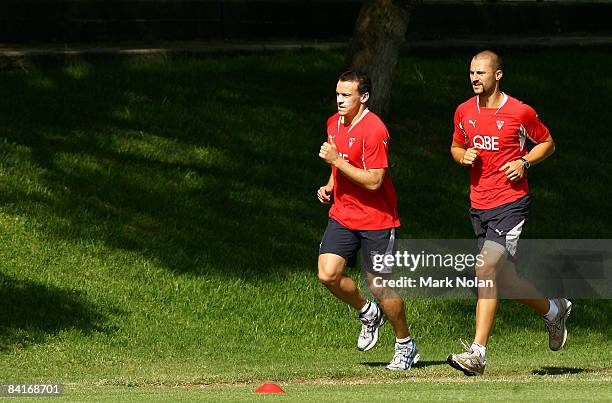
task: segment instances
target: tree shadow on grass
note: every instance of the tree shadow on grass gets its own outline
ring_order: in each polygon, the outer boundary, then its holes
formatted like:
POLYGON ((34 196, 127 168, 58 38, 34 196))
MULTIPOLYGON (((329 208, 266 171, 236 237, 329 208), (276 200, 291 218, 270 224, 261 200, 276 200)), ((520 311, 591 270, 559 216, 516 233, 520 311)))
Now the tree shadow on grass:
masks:
POLYGON ((300 80, 295 81, 297 63, 285 55, 285 65, 275 66, 264 57, 243 57, 143 63, 80 63, 54 66, 30 73, 12 73, 8 79, 0 79, 9 95, 0 100, 0 113, 6 115, 5 143, 0 145, 0 153, 11 155, 17 175, 49 191, 41 193, 12 184, 3 189, 3 198, 11 202, 3 207, 10 213, 34 215, 46 234, 62 239, 106 242, 109 247, 139 252, 175 272, 211 273, 244 278, 250 271, 260 277, 280 267, 314 268, 318 243, 326 222, 326 210, 315 201, 314 189, 325 181, 330 169, 317 158, 317 149, 324 136, 324 118, 334 110, 321 107, 321 94, 333 93, 333 78, 327 92, 316 88, 325 84, 326 70, 336 71, 331 63, 322 62, 320 68, 299 72, 300 80), (292 93, 308 94, 302 98, 286 97, 289 82, 292 93), (235 79, 250 67, 249 79, 235 79))
MULTIPOLYGON (((263 278, 273 269, 315 270, 318 244, 325 226, 327 210, 314 199, 315 189, 327 179, 330 170, 316 155, 323 138, 325 118, 334 112, 333 87, 343 59, 339 54, 318 52, 212 56, 198 58, 168 57, 145 62, 105 61, 79 61, 0 76, 0 84, 5 94, 0 100, 4 144, 0 144, 0 154, 9 156, 6 167, 28 161, 32 171, 17 168, 13 179, 36 184, 37 190, 3 189, 3 197, 13 200, 7 211, 30 215, 35 209, 46 234, 63 239, 103 241, 112 248, 137 251, 177 273, 211 274, 243 278, 251 272, 263 278)), ((400 217, 407 218, 401 234, 441 238, 461 233, 457 228, 470 229, 464 214, 467 184, 455 185, 462 172, 451 165, 445 137, 443 152, 430 153, 431 139, 424 135, 421 147, 414 148, 415 137, 397 141, 391 155, 402 160, 392 172, 398 190, 400 217), (429 205, 438 206, 435 214, 410 214, 429 205), (450 170, 435 181, 429 180, 440 169, 450 170), (416 187, 425 191, 407 192, 416 187)), ((427 121, 439 125, 438 132, 448 125, 447 118, 439 119, 439 107, 444 106, 443 116, 452 115, 451 99, 430 93, 430 86, 416 81, 406 87, 399 75, 399 93, 423 90, 423 98, 412 95, 413 103, 434 102, 425 109, 433 114, 427 121)), ((399 125, 397 131, 419 138, 399 125)), ((396 104, 406 106, 401 98, 396 104)))
POLYGON ((98 332, 107 333, 113 331, 104 325, 107 314, 102 310, 94 306, 79 292, 40 284, 32 281, 18 280, 0 273, 0 299, 3 303, 0 312, 0 351, 6 351, 14 348, 42 342, 48 337, 66 330, 76 330, 84 334, 98 332))
POLYGON ((569 367, 555 367, 547 366, 533 371, 532 372, 533 375, 542 375, 540 376, 555 375, 578 374, 587 371, 583 368, 569 367))

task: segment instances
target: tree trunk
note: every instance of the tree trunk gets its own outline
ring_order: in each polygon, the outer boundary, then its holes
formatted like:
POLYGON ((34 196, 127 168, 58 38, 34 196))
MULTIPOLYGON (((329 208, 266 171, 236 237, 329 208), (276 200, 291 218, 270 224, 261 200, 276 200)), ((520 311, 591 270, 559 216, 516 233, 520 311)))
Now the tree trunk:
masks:
POLYGON ((368 105, 370 109, 381 116, 385 116, 389 110, 392 81, 399 54, 400 48, 404 41, 407 27, 412 9, 421 0, 364 0, 355 27, 346 58, 346 63, 350 69, 366 72, 372 78, 372 91, 368 105))

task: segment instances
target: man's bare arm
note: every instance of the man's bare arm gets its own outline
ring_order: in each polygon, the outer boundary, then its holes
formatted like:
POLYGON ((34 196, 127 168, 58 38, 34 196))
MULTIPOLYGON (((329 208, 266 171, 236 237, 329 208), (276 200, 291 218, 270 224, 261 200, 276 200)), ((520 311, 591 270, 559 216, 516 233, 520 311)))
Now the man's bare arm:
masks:
POLYGON ((479 152, 475 147, 467 148, 466 144, 461 144, 453 141, 451 148, 451 153, 454 160, 459 164, 465 166, 469 166, 473 165, 474 161, 479 157, 479 152))
POLYGON ((331 143, 325 142, 321 147, 319 156, 331 165, 335 166, 350 180, 357 185, 369 191, 377 191, 382 185, 386 170, 385 168, 367 169, 358 168, 352 165, 340 157, 335 144, 334 144, 332 139, 331 143))
MULTIPOLYGON (((535 145, 528 154, 523 157, 524 159, 528 161, 530 166, 540 163, 554 153, 555 147, 554 141, 550 135, 549 135, 547 139, 542 142, 535 145)), ((508 162, 502 166, 499 170, 504 171, 507 177, 510 181, 516 181, 522 179, 525 173, 525 167, 522 159, 512 161, 508 162)))
POLYGON ((327 204, 330 203, 331 199, 331 195, 333 191, 334 185, 333 173, 330 173, 330 176, 326 185, 320 187, 317 192, 317 197, 321 203, 327 204))

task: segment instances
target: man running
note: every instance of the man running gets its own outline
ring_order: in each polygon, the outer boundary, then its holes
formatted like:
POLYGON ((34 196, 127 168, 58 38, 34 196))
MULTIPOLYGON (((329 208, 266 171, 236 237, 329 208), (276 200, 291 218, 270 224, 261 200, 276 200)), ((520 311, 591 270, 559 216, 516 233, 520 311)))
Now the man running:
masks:
POLYGON ((360 351, 370 350, 378 342, 379 328, 385 323, 385 314, 391 323, 396 335, 395 354, 387 368, 391 370, 409 370, 420 358, 415 341, 411 339, 406 322, 403 299, 391 289, 374 286, 374 279, 389 275, 391 268, 387 267, 380 271, 374 271, 373 256, 393 253, 395 246, 395 229, 401 224, 398 217, 396 193, 388 173, 389 134, 382 120, 366 107, 371 89, 371 81, 364 73, 348 71, 340 75, 336 88, 337 106, 338 112, 327 120, 327 140, 321 146, 319 156, 332 167, 328 183, 317 190, 317 197, 321 203, 333 203, 329 211, 329 220, 320 247, 318 263, 318 278, 338 299, 357 309, 362 326, 357 345, 360 351), (366 299, 352 279, 344 274, 345 266, 353 267, 360 248, 362 252, 364 269, 370 290, 380 303, 366 299))
POLYGON ((528 191, 527 170, 550 156, 556 147, 548 130, 531 107, 500 91, 500 81, 503 75, 501 58, 494 52, 487 50, 474 55, 470 65, 470 80, 475 96, 460 105, 454 114, 454 131, 451 152, 453 159, 459 164, 470 168, 470 196, 471 202, 470 217, 485 264, 475 270, 478 279, 493 279, 496 285, 493 289, 479 288, 476 309, 476 331, 473 343, 463 353, 448 355, 447 363, 468 375, 483 375, 486 363, 486 350, 498 302, 498 291, 502 291, 509 297, 514 293, 517 301, 530 307, 543 316, 549 335, 549 347, 554 351, 560 350, 566 342, 567 332, 565 324, 571 310, 571 302, 563 298, 549 300, 542 297, 529 282, 518 277, 512 262, 516 255, 519 238, 528 216, 531 200, 528 191), (529 152, 526 146, 527 139, 536 144, 529 152))

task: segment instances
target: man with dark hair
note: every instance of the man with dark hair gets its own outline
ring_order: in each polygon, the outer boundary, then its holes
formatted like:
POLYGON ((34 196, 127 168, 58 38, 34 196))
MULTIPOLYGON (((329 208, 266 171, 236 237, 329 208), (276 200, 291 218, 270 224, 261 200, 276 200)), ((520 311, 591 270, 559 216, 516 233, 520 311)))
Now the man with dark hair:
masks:
POLYGON ((475 269, 478 280, 493 280, 494 288, 478 288, 478 298, 476 306, 476 331, 473 343, 463 353, 448 355, 447 363, 468 375, 483 375, 486 363, 485 354, 497 307, 499 291, 532 308, 543 317, 549 334, 549 347, 554 351, 560 350, 566 342, 567 332, 565 324, 571 310, 571 302, 565 298, 546 299, 528 282, 517 275, 513 263, 516 256, 519 238, 528 217, 531 201, 528 189, 527 170, 550 156, 556 147, 548 130, 531 107, 500 91, 500 81, 503 75, 501 68, 501 58, 494 52, 488 50, 476 54, 471 61, 469 75, 475 96, 460 105, 454 114, 454 131, 451 152, 453 158, 458 164, 470 168, 470 195, 471 203, 470 216, 484 263, 475 269), (536 144, 530 151, 525 147, 528 139, 536 144))
POLYGON ((358 86, 357 89, 359 94, 363 94, 370 93, 372 85, 371 80, 366 74, 358 71, 349 70, 341 74, 338 80, 340 82, 356 82, 358 86))
POLYGON ((407 370, 420 359, 415 341, 411 339, 406 322, 403 299, 393 290, 373 281, 389 274, 392 267, 386 266, 381 270, 373 264, 374 256, 393 254, 395 247, 395 230, 400 224, 398 216, 396 194, 388 172, 389 135, 383 121, 366 107, 371 89, 371 81, 364 73, 349 71, 341 74, 336 87, 337 106, 338 112, 327 120, 327 139, 320 148, 319 156, 332 167, 328 183, 317 190, 317 197, 321 203, 333 203, 329 211, 329 220, 320 247, 318 263, 318 278, 338 298, 358 311, 362 327, 357 344, 359 350, 368 351, 378 342, 379 328, 385 323, 385 315, 392 324, 396 337, 394 357, 387 368, 391 370, 407 370), (357 254, 361 248, 364 270, 369 288, 381 304, 366 299, 352 279, 344 274, 345 268, 354 266, 357 254))

